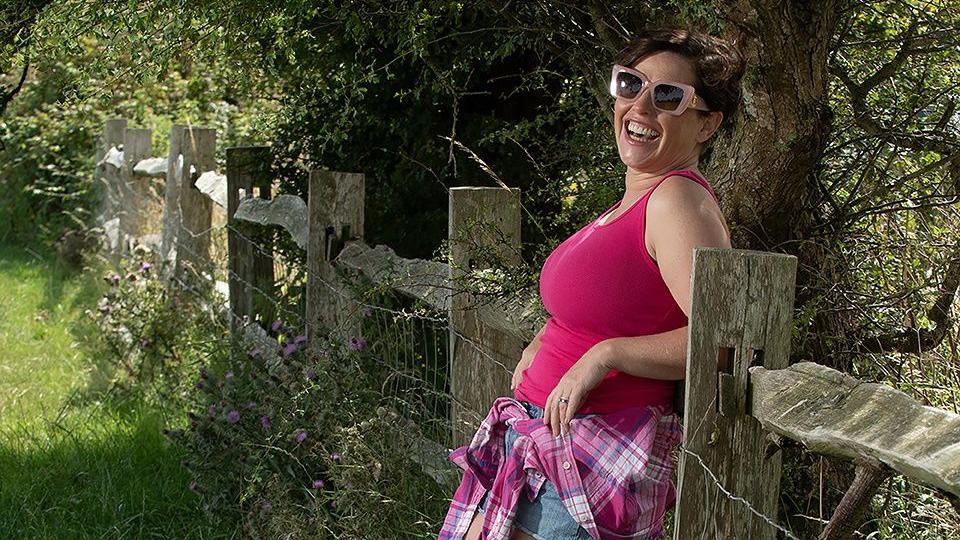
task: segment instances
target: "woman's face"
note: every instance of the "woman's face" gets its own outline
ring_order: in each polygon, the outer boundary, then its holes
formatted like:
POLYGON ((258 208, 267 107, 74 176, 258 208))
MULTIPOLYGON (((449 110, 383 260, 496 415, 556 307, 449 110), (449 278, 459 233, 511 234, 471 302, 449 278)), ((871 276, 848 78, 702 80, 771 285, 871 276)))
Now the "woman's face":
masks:
MULTIPOLYGON (((698 160, 700 144, 709 138, 719 124, 722 114, 716 111, 703 118, 696 110, 688 108, 678 116, 659 111, 652 106, 649 87, 634 99, 616 98, 614 109, 615 132, 620 158, 633 171, 656 173, 696 165, 698 160), (631 121, 656 133, 637 140, 629 135, 628 128, 631 121)), ((692 62, 680 55, 666 50, 643 57, 631 67, 645 75, 649 81, 665 80, 694 85, 696 77, 692 62)))

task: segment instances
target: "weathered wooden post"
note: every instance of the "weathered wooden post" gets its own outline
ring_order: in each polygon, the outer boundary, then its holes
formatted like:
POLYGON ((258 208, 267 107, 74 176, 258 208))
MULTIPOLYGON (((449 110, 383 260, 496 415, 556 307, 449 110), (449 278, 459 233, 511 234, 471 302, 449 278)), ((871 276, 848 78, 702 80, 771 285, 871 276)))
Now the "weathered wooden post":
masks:
POLYGON ((142 233, 144 213, 150 201, 150 178, 135 177, 133 170, 137 163, 152 156, 152 129, 126 129, 124 135, 124 154, 123 167, 121 173, 121 207, 119 213, 120 247, 125 254, 128 250, 130 239, 139 237, 142 233))
POLYGON ((178 161, 179 194, 178 198, 179 224, 176 235, 176 258, 174 268, 174 275, 181 277, 191 274, 199 276, 204 271, 211 272, 212 262, 210 258, 210 230, 212 222, 212 201, 193 185, 197 177, 204 172, 215 170, 216 130, 211 128, 186 127, 182 133, 180 153, 183 159, 178 161))
POLYGON ((101 163, 111 148, 123 149, 127 119, 110 119, 105 121, 103 133, 97 142, 95 158, 95 179, 100 185, 102 195, 100 203, 99 214, 101 223, 114 219, 119 205, 119 198, 120 194, 117 175, 106 175, 107 165, 101 163))
POLYGON ((180 184, 179 175, 182 170, 181 151, 181 145, 184 131, 188 126, 174 124, 171 128, 169 136, 169 146, 164 194, 164 204, 160 254, 163 261, 172 262, 173 250, 175 246, 180 220, 179 202, 180 184))
POLYGON ((781 457, 778 451, 768 455, 765 451, 771 443, 759 422, 752 417, 748 405, 750 366, 780 369, 788 367, 797 259, 792 256, 747 250, 696 248, 694 255, 692 282, 692 311, 689 321, 685 398, 684 441, 679 464, 679 491, 675 517, 675 539, 707 538, 725 540, 752 538, 756 540, 776 538, 777 528, 755 514, 741 501, 729 497, 717 486, 718 481, 729 493, 745 500, 758 512, 775 521, 778 509, 781 457))
POLYGON ((482 323, 477 312, 482 300, 464 286, 472 270, 491 268, 494 262, 516 264, 520 262, 521 221, 518 189, 459 187, 450 189, 448 234, 450 249, 450 283, 453 288, 449 312, 450 335, 449 341, 451 393, 453 399, 451 414, 454 445, 467 444, 496 396, 510 395, 510 382, 512 373, 526 344, 517 337, 482 323))
POLYGON ((352 293, 345 282, 337 275, 332 262, 346 241, 364 239, 364 175, 359 173, 345 173, 322 170, 310 171, 308 200, 307 287, 306 321, 308 341, 315 350, 319 344, 318 338, 327 331, 342 342, 349 337, 358 335, 360 328, 360 304, 352 299, 352 293))
POLYGON ((269 146, 227 147, 226 154, 227 201, 228 276, 231 320, 230 324, 231 334, 236 336, 242 324, 242 319, 245 315, 253 322, 259 314, 264 325, 273 321, 274 279, 274 262, 272 254, 273 245, 258 245, 253 244, 261 228, 233 217, 241 201, 240 190, 244 191, 245 197, 258 197, 265 200, 271 199, 271 151, 269 146))

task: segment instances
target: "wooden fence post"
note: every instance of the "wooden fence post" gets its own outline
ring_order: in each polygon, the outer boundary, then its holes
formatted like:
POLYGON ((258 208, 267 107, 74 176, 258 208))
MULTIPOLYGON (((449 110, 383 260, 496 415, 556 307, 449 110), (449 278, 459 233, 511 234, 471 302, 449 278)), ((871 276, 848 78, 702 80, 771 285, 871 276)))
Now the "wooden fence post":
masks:
POLYGON ((124 141, 124 133, 126 129, 127 119, 110 119, 105 121, 103 133, 97 143, 95 159, 96 159, 95 180, 100 183, 102 196, 100 204, 99 215, 103 223, 116 217, 116 213, 119 206, 120 194, 118 183, 119 179, 112 176, 105 176, 106 166, 100 164, 107 153, 112 147, 122 148, 124 141))
POLYGON ((459 187, 450 189, 448 234, 450 247, 450 282, 453 288, 449 316, 450 391, 452 395, 451 420, 455 445, 467 444, 495 398, 509 394, 512 373, 526 344, 516 337, 481 323, 477 310, 480 300, 461 285, 471 270, 490 268, 492 260, 513 264, 520 263, 520 210, 518 189, 459 187))
POLYGON ((674 528, 676 540, 706 537, 721 540, 748 538, 774 540, 778 531, 769 523, 752 513, 745 504, 724 494, 717 485, 717 481, 733 495, 743 498, 758 512, 776 521, 778 508, 781 458, 779 452, 768 456, 765 451, 770 443, 759 422, 750 415, 748 393, 749 367, 761 365, 770 370, 788 367, 797 259, 792 256, 748 250, 697 248, 694 254, 692 282, 692 312, 689 320, 684 423, 684 451, 680 452, 678 494, 674 528), (717 477, 714 482, 707 470, 717 477))
POLYGON ((346 241, 364 239, 364 175, 360 173, 345 173, 322 170, 310 171, 308 194, 307 291, 306 319, 308 342, 316 351, 319 336, 324 332, 329 332, 342 342, 347 338, 358 334, 360 327, 360 303, 351 300, 352 294, 346 284, 337 276, 332 262, 346 241))
POLYGON ((210 256, 210 230, 212 223, 212 201, 193 185, 197 177, 204 172, 215 170, 216 130, 211 128, 191 127, 183 129, 181 141, 182 164, 178 173, 179 183, 178 207, 179 211, 179 224, 176 235, 176 259, 174 267, 174 275, 181 277, 191 274, 198 275, 203 271, 212 272, 212 263, 210 256))
POLYGON ((164 204, 160 254, 163 261, 169 261, 172 256, 172 251, 175 245, 180 221, 179 202, 179 196, 180 188, 179 175, 182 170, 180 163, 182 138, 186 126, 175 124, 171 127, 169 138, 169 146, 164 193, 164 204))
POLYGON ((272 323, 275 294, 274 289, 274 262, 271 245, 254 245, 262 228, 233 218, 240 202, 240 189, 244 190, 246 197, 258 197, 265 200, 271 198, 271 149, 267 146, 247 146, 226 148, 228 270, 229 296, 231 317, 230 326, 231 336, 237 336, 242 324, 242 317, 247 316, 253 322, 259 314, 263 325, 272 323))
POLYGON ((119 213, 120 247, 122 252, 128 253, 130 239, 139 237, 142 233, 144 213, 150 200, 150 179, 134 177, 133 169, 140 161, 151 157, 152 147, 152 129, 126 129, 124 135, 124 160, 121 178, 121 208, 119 213))

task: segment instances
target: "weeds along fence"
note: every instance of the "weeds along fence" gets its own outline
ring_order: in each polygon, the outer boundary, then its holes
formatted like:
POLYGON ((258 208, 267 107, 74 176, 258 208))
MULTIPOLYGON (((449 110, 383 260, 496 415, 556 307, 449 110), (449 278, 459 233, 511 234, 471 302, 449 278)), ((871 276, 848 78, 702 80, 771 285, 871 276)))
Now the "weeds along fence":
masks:
MULTIPOLYGON (((448 253, 445 261, 400 258, 389 246, 369 246, 364 240, 364 175, 320 170, 310 171, 308 200, 275 191, 268 147, 227 148, 225 175, 216 172, 214 130, 177 125, 171 129, 168 157, 151 158, 150 130, 127 129, 123 120, 108 120, 98 148, 97 175, 104 185, 105 199, 102 222, 112 254, 127 251, 135 244, 147 245, 161 256, 171 286, 188 289, 202 282, 223 293, 222 313, 229 318, 232 335, 248 344, 271 344, 264 324, 284 315, 303 325, 310 348, 374 346, 385 372, 381 391, 388 400, 380 413, 404 429, 402 444, 412 462, 451 493, 459 474, 445 458, 450 448, 468 441, 493 399, 508 392, 510 376, 522 350, 545 320, 535 291, 504 292, 497 272, 519 260, 521 214, 518 189, 474 187, 450 188, 448 253), (285 230, 306 254, 306 269, 280 260, 266 231, 285 230), (282 303, 281 271, 305 281, 305 305, 295 308, 282 303)), ((780 485, 782 444, 792 439, 812 452, 854 460, 857 475, 819 538, 846 538, 855 530, 881 482, 897 473, 935 489, 960 510, 960 415, 922 405, 891 387, 862 381, 812 362, 788 365, 796 267, 795 257, 747 250, 698 248, 694 255, 692 312, 689 320, 687 374, 683 389, 684 440, 679 449, 674 538, 797 538, 776 519, 780 485)))

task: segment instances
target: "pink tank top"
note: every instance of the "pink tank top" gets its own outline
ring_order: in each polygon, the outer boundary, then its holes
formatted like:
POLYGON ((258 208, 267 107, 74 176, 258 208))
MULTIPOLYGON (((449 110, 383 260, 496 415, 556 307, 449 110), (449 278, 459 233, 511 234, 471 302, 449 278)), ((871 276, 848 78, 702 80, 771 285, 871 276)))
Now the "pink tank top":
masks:
MULTIPOLYGON (((620 201, 603 213, 600 217, 558 245, 544 262, 539 282, 541 298, 549 316, 539 349, 530 366, 523 372, 522 381, 515 391, 515 398, 543 407, 548 396, 565 372, 595 344, 608 338, 656 334, 685 326, 688 320, 663 280, 656 262, 647 251, 644 240, 646 207, 651 193, 669 176, 683 176, 699 183, 716 199, 716 195, 707 181, 689 169, 669 172, 652 188, 620 215, 601 225, 603 218, 620 205, 620 201)), ((590 393, 579 413, 607 413, 629 407, 651 405, 671 405, 675 382, 633 376, 612 369, 590 393)))

